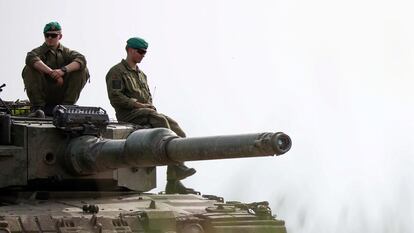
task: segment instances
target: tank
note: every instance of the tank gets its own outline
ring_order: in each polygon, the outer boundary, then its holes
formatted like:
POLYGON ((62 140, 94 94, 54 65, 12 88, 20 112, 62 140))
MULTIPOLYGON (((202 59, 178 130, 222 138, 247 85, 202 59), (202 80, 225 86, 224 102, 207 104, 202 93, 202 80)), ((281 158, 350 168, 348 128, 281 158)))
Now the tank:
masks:
POLYGON ((0 126, 0 233, 34 232, 61 233, 77 233, 86 232, 107 233, 112 232, 191 233, 286 233, 285 223, 274 215, 267 201, 244 203, 236 201, 227 201, 217 195, 150 193, 156 186, 156 167, 188 161, 210 160, 281 155, 289 151, 291 144, 289 136, 283 133, 258 133, 252 134, 181 138, 169 129, 161 128, 145 128, 134 125, 110 122, 105 110, 98 107, 56 106, 53 117, 35 118, 24 116, 27 111, 17 103, 5 103, 1 100, 0 126))

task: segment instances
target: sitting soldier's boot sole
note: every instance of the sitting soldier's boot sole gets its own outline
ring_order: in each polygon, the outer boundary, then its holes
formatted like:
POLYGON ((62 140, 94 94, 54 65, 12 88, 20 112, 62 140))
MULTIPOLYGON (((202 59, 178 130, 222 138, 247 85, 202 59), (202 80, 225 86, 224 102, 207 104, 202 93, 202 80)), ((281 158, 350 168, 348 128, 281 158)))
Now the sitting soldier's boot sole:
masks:
POLYGON ((191 188, 187 188, 178 180, 168 180, 167 183, 165 191, 166 194, 200 194, 200 193, 191 188))
POLYGON ((168 166, 167 171, 167 179, 170 180, 182 180, 196 173, 196 170, 193 168, 189 168, 184 165, 180 165, 182 164, 178 165, 172 165, 168 166))

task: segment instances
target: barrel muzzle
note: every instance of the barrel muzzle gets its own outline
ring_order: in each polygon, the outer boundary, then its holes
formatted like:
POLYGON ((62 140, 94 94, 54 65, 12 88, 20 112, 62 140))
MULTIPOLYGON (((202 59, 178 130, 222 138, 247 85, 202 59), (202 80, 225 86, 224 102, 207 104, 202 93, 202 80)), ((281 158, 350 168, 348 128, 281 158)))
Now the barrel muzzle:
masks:
POLYGON ((287 134, 280 132, 273 134, 271 141, 272 141, 272 146, 276 153, 276 155, 281 155, 289 151, 292 145, 292 143, 291 139, 287 134))

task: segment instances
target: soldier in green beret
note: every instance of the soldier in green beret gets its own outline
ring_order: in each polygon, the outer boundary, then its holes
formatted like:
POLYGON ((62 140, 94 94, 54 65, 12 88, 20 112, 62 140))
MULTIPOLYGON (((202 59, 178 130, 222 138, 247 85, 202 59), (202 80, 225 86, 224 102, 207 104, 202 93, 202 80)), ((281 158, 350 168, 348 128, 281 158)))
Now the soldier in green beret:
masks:
POLYGON ((58 22, 51 22, 45 25, 43 31, 45 42, 39 47, 27 53, 25 64, 22 74, 28 97, 33 107, 33 110, 41 110, 45 111, 47 115, 50 115, 54 106, 60 104, 72 105, 76 103, 84 86, 89 78, 89 74, 86 65, 86 60, 84 56, 78 52, 63 46, 60 42, 62 35, 62 28, 58 22))
MULTIPOLYGON (((111 105, 115 108, 117 120, 154 128, 159 127, 168 128, 175 132, 179 137, 185 137, 185 134, 176 121, 165 115, 158 112, 152 103, 152 99, 149 87, 147 83, 147 77, 140 68, 136 65, 141 62, 147 52, 148 44, 144 39, 138 37, 134 37, 127 40, 126 51, 128 56, 110 69, 106 76, 107 90, 111 105)), ((195 169, 186 167, 183 163, 178 163, 180 164, 167 166, 167 180, 166 193, 195 193, 193 189, 187 188, 179 181, 194 174, 196 171, 195 169)))

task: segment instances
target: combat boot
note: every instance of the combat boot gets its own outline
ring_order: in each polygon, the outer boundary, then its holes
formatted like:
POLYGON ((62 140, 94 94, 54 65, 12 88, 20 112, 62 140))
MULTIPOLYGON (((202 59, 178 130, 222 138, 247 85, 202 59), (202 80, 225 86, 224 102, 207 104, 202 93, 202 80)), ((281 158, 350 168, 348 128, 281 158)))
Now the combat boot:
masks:
POLYGON ((45 111, 46 116, 53 116, 53 111, 56 106, 55 104, 46 104, 44 108, 44 113, 45 111))
POLYGON ((46 117, 42 107, 36 106, 38 107, 32 107, 32 112, 27 115, 28 117, 37 118, 44 118, 46 117))
POLYGON ((190 188, 186 188, 182 183, 181 181, 177 180, 167 180, 167 184, 165 189, 165 193, 168 194, 200 194, 200 192, 196 191, 195 190, 190 188))
POLYGON ((175 165, 169 165, 167 169, 167 180, 181 180, 186 178, 196 173, 196 170, 193 168, 189 168, 182 163, 181 164, 175 165))

